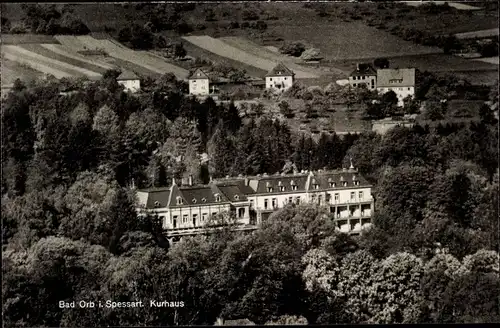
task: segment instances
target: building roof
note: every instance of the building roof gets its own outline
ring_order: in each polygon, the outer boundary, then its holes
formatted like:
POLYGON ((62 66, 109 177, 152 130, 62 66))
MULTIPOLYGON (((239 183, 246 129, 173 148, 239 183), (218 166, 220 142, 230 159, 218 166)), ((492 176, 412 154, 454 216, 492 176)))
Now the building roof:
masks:
POLYGON ((146 208, 165 207, 171 208, 197 205, 197 206, 218 204, 232 202, 241 202, 248 201, 248 195, 257 194, 266 194, 275 195, 283 193, 298 192, 303 192, 315 190, 327 190, 357 187, 367 187, 371 185, 355 170, 353 169, 345 170, 329 171, 306 172, 291 174, 286 174, 266 175, 242 178, 230 178, 213 181, 207 185, 189 186, 178 186, 175 184, 168 188, 158 188, 139 191, 142 193, 147 193, 146 208), (177 198, 182 198, 182 204, 177 205, 177 198), (220 196, 220 201, 215 200, 217 195, 220 196), (292 186, 296 186, 295 191, 292 186))
POLYGON ((129 80, 138 80, 139 78, 134 72, 130 71, 123 71, 117 78, 116 80, 118 81, 129 80))
POLYGON ((280 62, 271 70, 266 74, 266 77, 279 76, 294 76, 295 74, 293 71, 288 68, 282 63, 280 62))
POLYGON ((357 64, 357 66, 355 70, 349 75, 351 76, 376 76, 377 74, 376 70, 368 63, 359 63, 361 64, 357 64))
POLYGON ((415 68, 405 68, 403 69, 377 69, 377 88, 384 87, 410 87, 415 86, 415 68))
POLYGON ((209 75, 202 70, 203 69, 197 68, 188 78, 188 80, 201 79, 210 79, 209 75))

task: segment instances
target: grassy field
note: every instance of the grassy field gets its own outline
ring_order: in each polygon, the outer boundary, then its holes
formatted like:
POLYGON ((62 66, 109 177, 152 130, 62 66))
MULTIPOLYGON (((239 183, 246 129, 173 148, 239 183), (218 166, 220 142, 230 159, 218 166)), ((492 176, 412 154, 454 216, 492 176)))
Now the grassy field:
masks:
MULTIPOLYGON (((191 36, 189 37, 184 37, 183 39, 197 46, 221 56, 253 66, 263 70, 268 71, 275 67, 280 60, 273 60, 262 57, 242 49, 233 46, 219 39, 215 39, 208 36, 191 36)), ((319 74, 314 73, 309 69, 303 68, 303 69, 295 65, 294 70, 297 78, 315 78, 319 77, 319 74)))
POLYGON ((2 44, 10 45, 29 44, 36 44, 40 43, 55 44, 59 43, 54 37, 49 35, 27 34, 8 34, 2 33, 1 38, 2 44))
POLYGON ((2 86, 7 86, 12 85, 17 78, 21 79, 23 81, 27 81, 36 79, 42 76, 42 73, 31 68, 25 65, 22 65, 14 61, 9 60, 5 58, 2 58, 2 67, 1 82, 2 86))
POLYGON ((498 37, 499 35, 499 28, 492 28, 492 29, 476 31, 472 32, 458 33, 454 35, 459 39, 480 38, 494 37, 498 37))
MULTIPOLYGON (((315 21, 305 25, 300 25, 300 22, 296 22, 297 25, 289 27, 285 29, 278 25, 274 25, 269 28, 272 32, 286 40, 304 41, 311 46, 319 48, 325 59, 330 60, 350 59, 372 57, 388 57, 406 55, 440 53, 443 51, 437 48, 421 46, 401 39, 388 33, 366 25, 360 22, 354 22, 324 23, 315 21)), ((279 42, 274 44, 269 43, 266 45, 271 45, 280 46, 279 42)))

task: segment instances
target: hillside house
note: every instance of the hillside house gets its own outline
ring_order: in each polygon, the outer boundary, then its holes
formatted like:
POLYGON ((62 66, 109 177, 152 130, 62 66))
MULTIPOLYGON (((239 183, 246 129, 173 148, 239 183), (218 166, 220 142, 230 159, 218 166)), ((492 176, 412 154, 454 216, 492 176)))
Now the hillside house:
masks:
POLYGON ((134 93, 140 90, 140 79, 135 73, 128 71, 124 71, 117 77, 116 81, 117 80, 118 84, 123 85, 125 89, 125 91, 129 91, 134 93))
POLYGON ((383 135, 387 133, 390 130, 395 127, 401 127, 412 128, 414 125, 414 123, 408 120, 403 119, 399 120, 391 118, 386 118, 381 120, 375 121, 372 122, 372 131, 378 134, 383 135))
POLYGON ((189 85, 189 95, 209 95, 210 91, 210 79, 207 73, 205 73, 202 69, 198 68, 188 77, 189 85))
POLYGON ((371 91, 375 90, 377 86, 377 73, 373 67, 369 64, 362 63, 358 63, 355 70, 349 75, 349 85, 352 87, 358 87, 362 85, 366 85, 367 89, 371 91))
POLYGON ((273 212, 289 204, 311 203, 327 208, 336 224, 338 230, 348 233, 357 233, 370 226, 374 203, 371 191, 371 186, 352 165, 349 169, 333 171, 314 171, 289 174, 261 175, 250 177, 237 177, 213 180, 207 185, 192 185, 192 179, 185 185, 178 186, 174 181, 171 187, 142 190, 137 192, 139 203, 138 213, 144 210, 152 211, 159 216, 168 237, 174 239, 182 236, 199 234, 204 232, 210 217, 223 212, 233 212, 241 230, 256 229, 273 212))
POLYGON ((266 89, 273 90, 282 93, 288 89, 293 85, 294 81, 294 76, 295 76, 294 72, 287 68, 283 63, 279 63, 279 64, 266 74, 265 78, 266 84, 266 89))
POLYGON ((414 96, 416 83, 415 80, 415 68, 406 68, 404 69, 377 69, 377 91, 380 93, 385 93, 391 91, 395 92, 397 96, 398 100, 398 106, 404 106, 404 100, 407 96, 414 96))

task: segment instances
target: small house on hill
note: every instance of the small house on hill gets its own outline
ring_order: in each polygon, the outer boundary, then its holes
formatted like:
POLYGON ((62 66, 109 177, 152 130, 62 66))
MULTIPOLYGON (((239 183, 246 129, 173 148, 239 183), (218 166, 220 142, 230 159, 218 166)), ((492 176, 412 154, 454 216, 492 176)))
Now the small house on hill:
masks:
POLYGON ((377 69, 377 90, 381 93, 385 93, 391 91, 395 92, 397 96, 398 100, 398 106, 403 106, 404 104, 403 99, 409 96, 414 96, 415 92, 416 83, 415 72, 415 68, 406 68, 402 69, 377 69))
POLYGON ((373 67, 369 64, 363 63, 358 63, 355 70, 349 75, 349 83, 351 87, 357 87, 364 84, 368 90, 375 90, 377 86, 377 73, 373 67))
POLYGON ((136 92, 140 90, 140 78, 134 73, 130 71, 123 71, 116 79, 119 84, 124 86, 126 92, 127 91, 136 92))
POLYGON ((209 88, 210 82, 210 78, 207 73, 205 73, 202 69, 198 68, 188 77, 189 83, 189 94, 194 95, 208 95, 210 92, 209 88))
POLYGON ((265 77, 266 83, 266 89, 271 89, 276 91, 282 93, 288 89, 293 85, 294 81, 294 77, 295 75, 293 71, 286 67, 283 63, 280 63, 267 73, 265 77))

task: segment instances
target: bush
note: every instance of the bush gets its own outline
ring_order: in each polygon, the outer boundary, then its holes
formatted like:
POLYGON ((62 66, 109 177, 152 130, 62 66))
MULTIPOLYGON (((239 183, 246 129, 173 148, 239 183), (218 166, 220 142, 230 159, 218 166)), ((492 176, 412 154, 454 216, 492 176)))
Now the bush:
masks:
POLYGON ((251 21, 258 20, 259 18, 258 14, 254 11, 250 9, 247 9, 242 12, 242 19, 246 21, 251 21))
POLYGON ((299 42, 293 42, 289 43, 285 42, 286 43, 282 45, 279 50, 281 54, 287 54, 295 57, 299 57, 305 50, 305 45, 299 42))
POLYGON ((241 24, 241 28, 249 28, 250 26, 249 22, 244 22, 241 24))
POLYGON ((240 27, 240 24, 236 21, 232 21, 231 23, 230 21, 229 28, 232 29, 236 29, 240 27))
POLYGON ((267 24, 263 21, 260 20, 255 23, 254 28, 258 30, 263 31, 267 29, 267 24))
POLYGON ((196 30, 205 30, 206 28, 207 27, 203 24, 200 23, 195 26, 196 30))
POLYGON ((184 34, 189 33, 193 31, 192 27, 187 23, 183 21, 181 21, 177 23, 175 27, 176 32, 180 34, 184 34))

